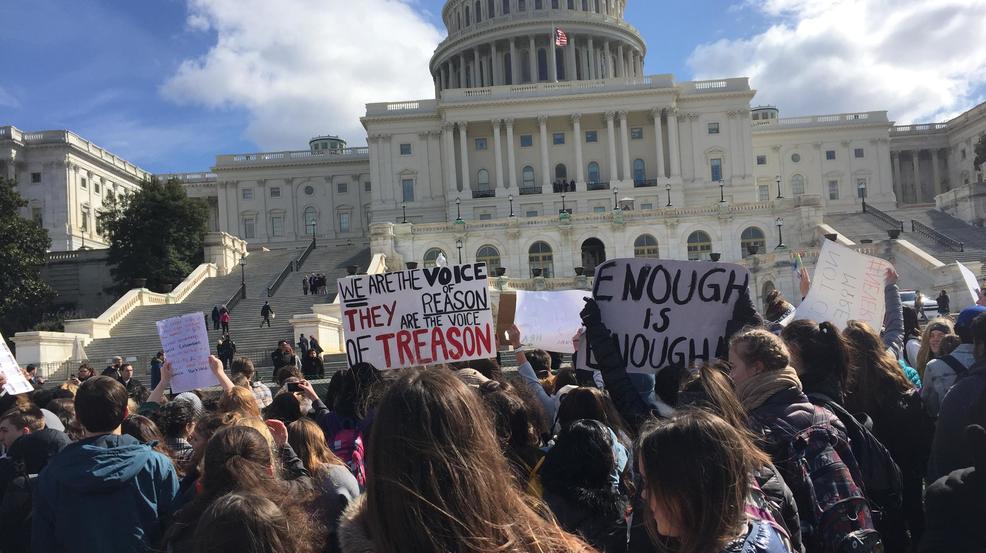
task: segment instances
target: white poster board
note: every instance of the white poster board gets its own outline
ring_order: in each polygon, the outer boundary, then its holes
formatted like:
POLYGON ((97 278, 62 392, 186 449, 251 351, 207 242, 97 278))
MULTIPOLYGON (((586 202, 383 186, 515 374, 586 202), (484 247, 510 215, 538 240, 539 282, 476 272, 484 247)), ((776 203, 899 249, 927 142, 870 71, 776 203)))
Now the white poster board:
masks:
MULTIPOLYGON (((959 262, 956 262, 959 268, 961 274, 970 294, 972 304, 976 304, 979 299, 979 293, 980 287, 975 274, 969 269, 959 262)), ((960 309, 964 307, 960 305, 958 306, 960 309)))
POLYGON ((172 394, 176 394, 195 389, 219 385, 219 381, 210 369, 209 360, 211 349, 205 322, 202 313, 192 313, 156 322, 156 324, 162 347, 167 360, 171 365, 173 373, 171 385, 172 394))
POLYGON ((572 338, 581 327, 580 313, 585 304, 583 298, 591 296, 590 292, 582 290, 548 291, 527 291, 517 290, 516 295, 516 307, 514 323, 520 331, 523 345, 552 352, 570 353, 574 351, 572 338))
POLYGON ((487 272, 485 262, 461 265, 415 269, 382 274, 349 276, 338 280, 347 357, 349 367, 361 362, 370 363, 379 369, 408 367, 495 357, 495 332, 487 283, 487 272))
POLYGON ((6 380, 3 390, 10 395, 15 395, 32 391, 35 389, 26 378, 2 335, 0 335, 0 372, 5 376, 6 380))
POLYGON ((795 320, 829 321, 838 328, 845 328, 849 320, 863 321, 878 332, 884 324, 885 304, 884 293, 887 269, 893 269, 892 264, 882 259, 865 255, 838 243, 826 240, 820 252, 808 295, 796 309, 795 320))
MULTIPOLYGON (((593 297, 599 306, 603 323, 617 338, 619 350, 629 372, 654 372, 676 364, 688 365, 695 360, 709 362, 726 353, 725 337, 727 324, 732 317, 737 301, 749 285, 748 269, 735 264, 634 258, 610 260, 596 268, 593 297)), ((589 357, 588 341, 583 339, 580 343, 578 367, 585 368, 584 360, 589 359, 589 367, 595 361, 589 357)))

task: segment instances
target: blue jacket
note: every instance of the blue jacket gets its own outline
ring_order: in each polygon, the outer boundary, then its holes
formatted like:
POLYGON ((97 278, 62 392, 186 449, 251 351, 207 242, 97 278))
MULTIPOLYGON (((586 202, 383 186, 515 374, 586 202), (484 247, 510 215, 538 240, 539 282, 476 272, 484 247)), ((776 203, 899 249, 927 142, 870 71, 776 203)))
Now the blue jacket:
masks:
POLYGON ((743 540, 732 543, 721 553, 788 553, 790 549, 778 530, 765 521, 753 520, 750 524, 748 533, 743 540))
POLYGON ((159 519, 171 512, 172 504, 178 489, 178 479, 170 460, 131 436, 107 434, 81 440, 68 446, 52 459, 38 477, 33 513, 32 534, 32 550, 36 552, 126 552, 147 550, 160 539, 159 519))
POLYGON ((972 445, 967 443, 964 432, 968 425, 981 423, 977 418, 983 415, 980 411, 986 411, 986 359, 972 364, 966 376, 958 381, 949 389, 942 402, 933 441, 931 456, 928 465, 928 482, 932 482, 956 470, 974 466, 972 445))

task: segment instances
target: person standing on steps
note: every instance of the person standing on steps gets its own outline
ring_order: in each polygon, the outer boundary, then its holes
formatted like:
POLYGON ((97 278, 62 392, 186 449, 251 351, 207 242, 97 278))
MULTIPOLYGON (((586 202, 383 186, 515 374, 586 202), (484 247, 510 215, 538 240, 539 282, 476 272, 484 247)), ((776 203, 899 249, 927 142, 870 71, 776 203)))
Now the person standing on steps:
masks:
POLYGON ((221 311, 220 316, 221 329, 224 334, 228 334, 229 330, 230 316, 229 312, 224 306, 221 311))
POLYGON ((918 317, 926 322, 928 321, 927 316, 924 311, 924 305, 923 296, 920 290, 915 290, 914 308, 917 313, 918 317))
POLYGON ((262 328, 265 322, 269 329, 271 326, 271 319, 275 317, 275 313, 269 304, 269 301, 265 301, 265 304, 262 306, 261 311, 262 321, 260 327, 262 328))
POLYGON ((948 295, 946 290, 942 290, 940 294, 937 298, 938 310, 939 315, 943 317, 950 313, 950 299, 948 295))
POLYGON ((314 350, 319 356, 324 352, 316 338, 312 335, 309 340, 309 349, 314 350))
POLYGON ((228 370, 236 353, 237 348, 235 343, 228 334, 224 334, 217 348, 217 354, 223 364, 224 368, 228 370))
POLYGON ((213 324, 213 330, 220 330, 220 311, 218 306, 214 306, 214 307, 211 313, 211 317, 213 324))
POLYGON ((308 295, 309 287, 309 277, 306 275, 302 277, 302 285, 303 293, 304 295, 308 295))
POLYGON ((303 359, 306 355, 310 348, 310 344, 308 339, 306 338, 304 334, 300 334, 299 340, 297 344, 300 353, 303 359))

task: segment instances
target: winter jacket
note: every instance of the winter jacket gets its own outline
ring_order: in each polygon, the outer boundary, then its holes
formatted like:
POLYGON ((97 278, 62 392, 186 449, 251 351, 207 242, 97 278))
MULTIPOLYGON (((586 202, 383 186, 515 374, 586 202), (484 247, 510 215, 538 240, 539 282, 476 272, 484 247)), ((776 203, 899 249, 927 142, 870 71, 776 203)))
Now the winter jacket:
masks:
POLYGON ((764 521, 754 520, 749 523, 749 530, 746 535, 727 546, 721 553, 786 553, 790 551, 780 532, 770 524, 764 521))
MULTIPOLYGON (((944 397, 951 387, 955 384, 957 376, 954 370, 943 359, 935 359, 927 364, 923 378, 922 398, 929 413, 932 417, 937 417, 944 397)), ((950 354, 967 369, 975 363, 974 350, 973 344, 962 343, 950 354)))
POLYGON ((34 500, 32 528, 32 551, 39 552, 145 551, 160 538, 159 519, 171 512, 173 501, 178 490, 178 479, 170 460, 129 435, 106 434, 84 439, 65 447, 39 475, 34 500))
POLYGON ((277 369, 286 366, 295 366, 299 368, 300 364, 296 355, 284 352, 278 349, 271 353, 271 358, 275 373, 276 374, 277 369))
POLYGON ((161 370, 163 363, 159 358, 156 357, 151 360, 150 365, 150 369, 151 389, 156 388, 161 379, 161 370))
POLYGON ((14 477, 8 482, 4 483, 3 499, 0 503, 0 535, 4 543, 0 547, 4 553, 29 552, 31 548, 31 527, 32 497, 37 481, 37 475, 47 464, 49 460, 72 442, 64 432, 46 428, 20 437, 14 443, 7 454, 16 468, 14 477))
POLYGON ((928 482, 932 482, 956 470, 973 466, 973 457, 964 435, 966 426, 973 424, 982 424, 982 417, 986 417, 986 390, 986 360, 982 360, 970 366, 969 373, 950 389, 942 402, 940 414, 937 422, 928 470, 928 482))
POLYGON ((128 396, 135 401, 138 405, 146 401, 150 393, 144 385, 134 378, 132 378, 128 381, 120 380, 120 383, 124 385, 127 391, 128 396))
POLYGON ((312 357, 306 356, 302 358, 302 371, 305 378, 324 378, 324 365, 322 360, 318 357, 312 357))
POLYGON ((338 551, 338 529, 339 519, 350 503, 360 496, 360 488, 356 479, 346 465, 324 465, 316 471, 314 476, 315 488, 319 498, 319 509, 322 520, 328 531, 332 550, 338 551))
POLYGON ((775 466, 769 464, 755 471, 754 476, 758 486, 770 504, 769 509, 771 514, 778 523, 782 525, 787 532, 792 546, 792 553, 801 553, 805 550, 802 541, 798 507, 792 492, 775 466))
POLYGON ((625 502, 614 507, 604 503, 612 500, 590 490, 578 488, 569 490, 567 496, 545 491, 543 500, 549 507, 562 528, 566 531, 579 536, 601 553, 621 553, 627 551, 627 521, 625 517, 625 502))
POLYGON ((885 307, 884 328, 881 334, 884 344, 890 353, 896 358, 900 358, 904 350, 904 330, 902 306, 898 288, 896 284, 885 286, 885 307))

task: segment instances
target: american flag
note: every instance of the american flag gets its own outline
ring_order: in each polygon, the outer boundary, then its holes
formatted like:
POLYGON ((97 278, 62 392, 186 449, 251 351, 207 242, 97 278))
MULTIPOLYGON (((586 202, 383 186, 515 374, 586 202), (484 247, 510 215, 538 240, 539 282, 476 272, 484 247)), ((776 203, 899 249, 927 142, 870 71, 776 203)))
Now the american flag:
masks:
POLYGON ((568 38, 565 32, 559 28, 555 28, 555 42, 556 46, 561 47, 567 46, 568 42, 568 38))

